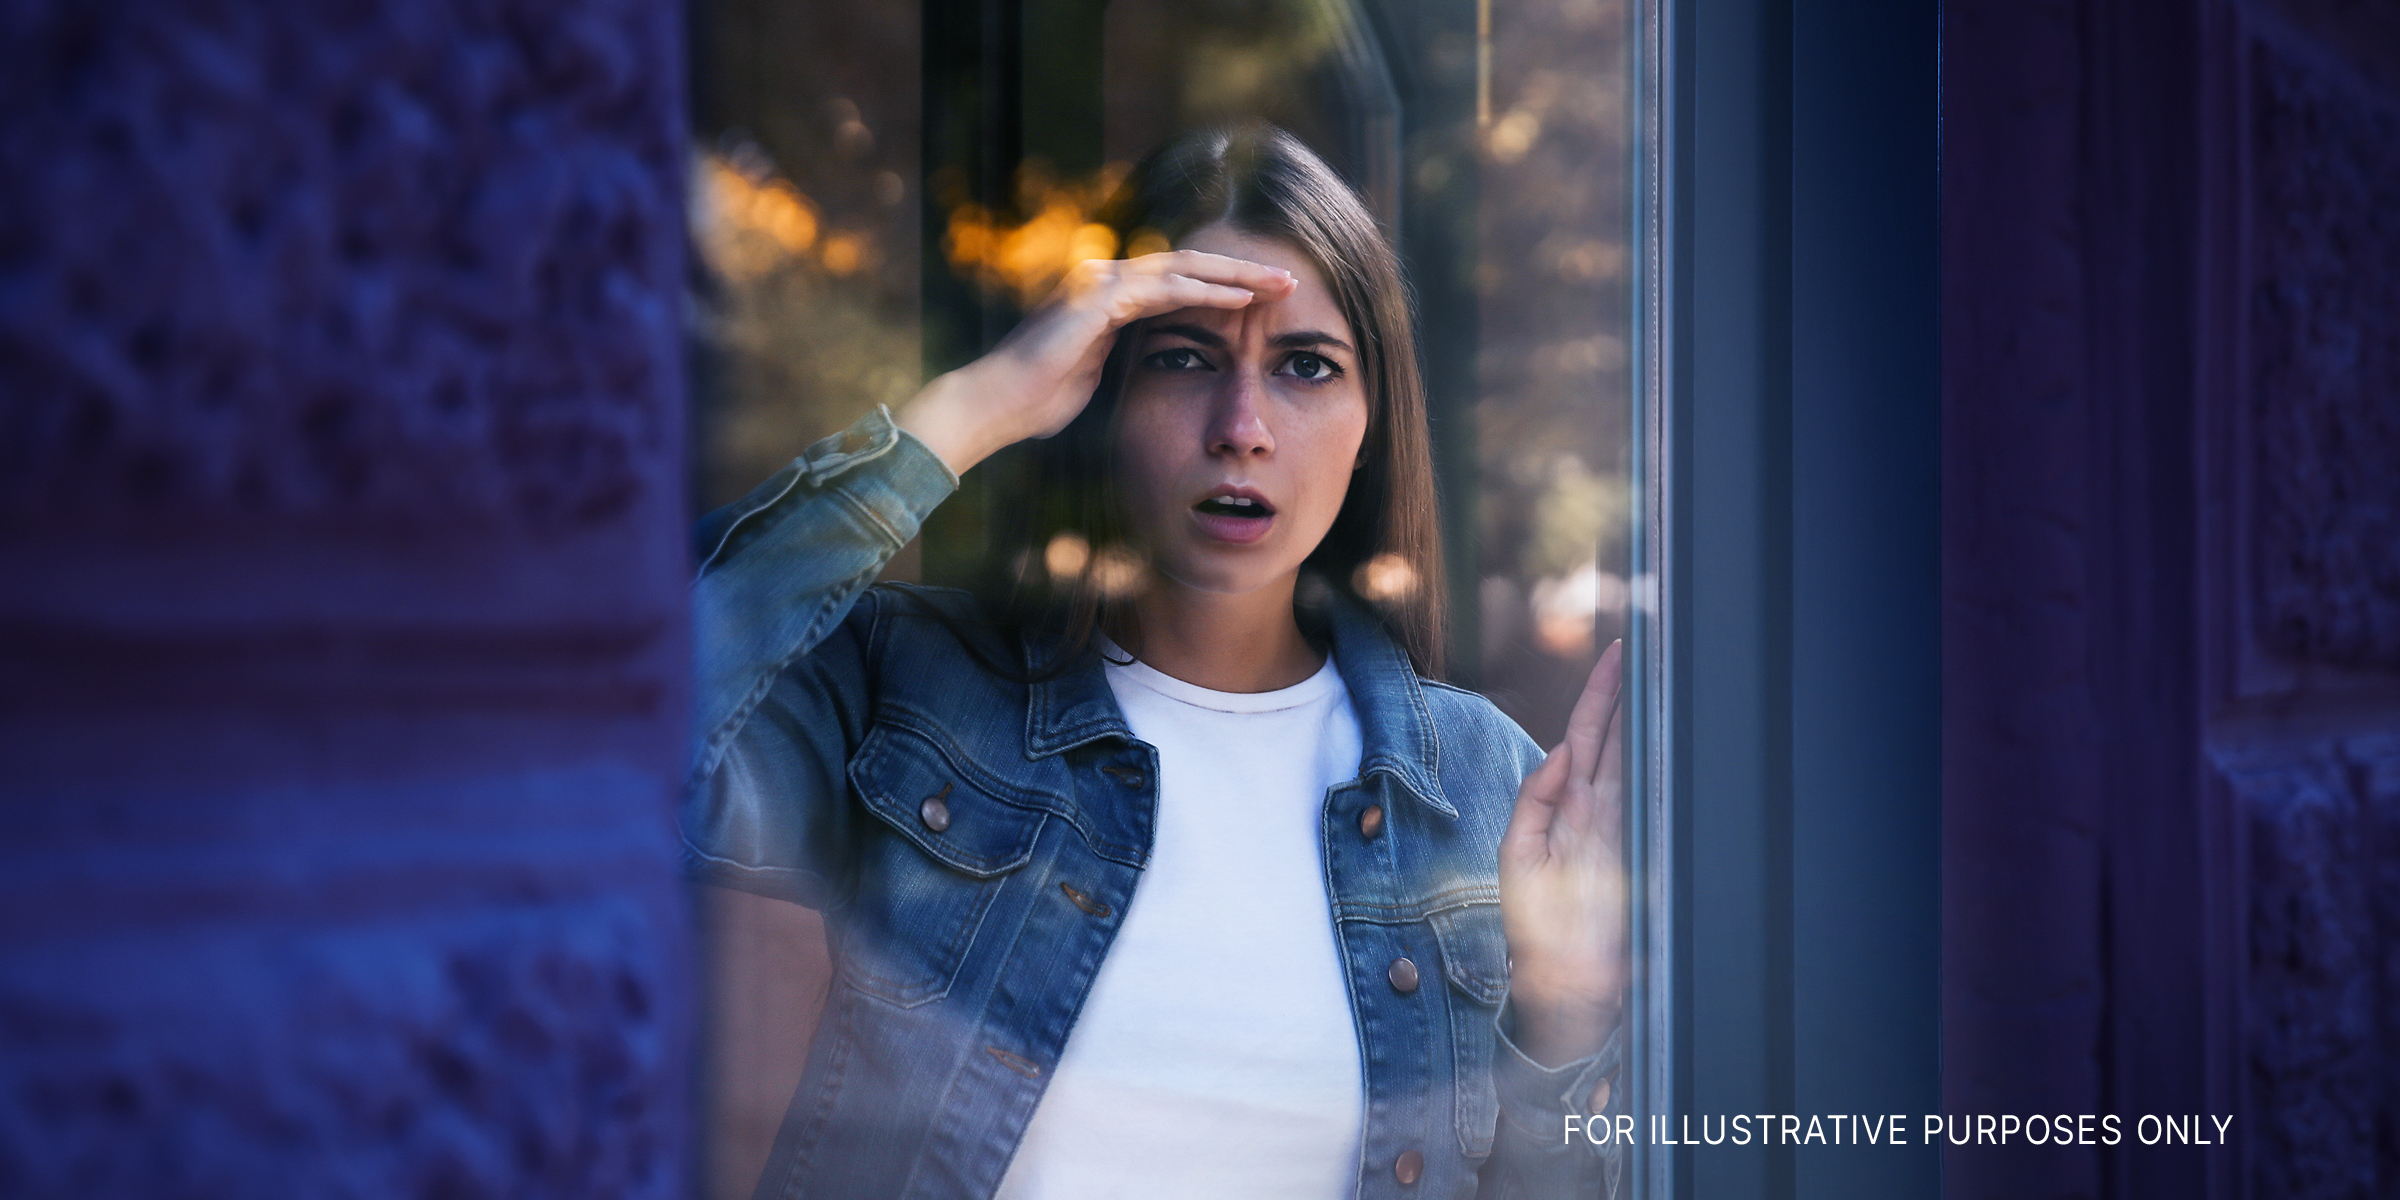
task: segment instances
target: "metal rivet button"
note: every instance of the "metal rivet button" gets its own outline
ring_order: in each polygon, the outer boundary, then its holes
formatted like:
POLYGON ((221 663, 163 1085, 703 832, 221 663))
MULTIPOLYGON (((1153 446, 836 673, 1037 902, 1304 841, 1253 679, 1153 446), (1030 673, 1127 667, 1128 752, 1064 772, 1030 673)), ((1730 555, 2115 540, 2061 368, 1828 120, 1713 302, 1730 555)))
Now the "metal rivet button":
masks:
POLYGON ((952 789, 952 785, 946 782, 938 792, 925 798, 920 805, 920 817, 924 825, 935 833, 941 833, 949 827, 951 818, 945 799, 952 789))
POLYGON ((1378 836, 1383 826, 1384 814, 1382 807, 1377 804, 1369 804, 1361 813, 1359 819, 1359 828, 1363 838, 1372 839, 1378 836))
POLYGON ((1423 1156, 1419 1151, 1409 1150, 1398 1156, 1393 1165, 1393 1172, 1396 1179, 1402 1185, 1413 1185, 1421 1178, 1423 1171, 1423 1156))
POLYGON ((1419 985, 1420 977, 1418 968, 1411 959, 1403 956, 1394 960, 1388 971, 1389 982, 1396 991, 1403 994, 1413 993, 1419 985))

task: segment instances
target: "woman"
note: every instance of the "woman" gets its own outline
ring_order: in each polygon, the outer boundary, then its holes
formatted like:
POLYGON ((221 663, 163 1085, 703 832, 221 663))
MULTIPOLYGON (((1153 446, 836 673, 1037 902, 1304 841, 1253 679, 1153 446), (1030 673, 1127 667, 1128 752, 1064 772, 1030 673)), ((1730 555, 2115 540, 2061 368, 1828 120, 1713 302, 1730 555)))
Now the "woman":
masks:
POLYGON ((1423 400, 1397 261, 1354 194, 1288 134, 1252 127, 1170 142, 1134 171, 1113 218, 1126 245, 1162 236, 1173 250, 1082 264, 988 356, 934 381, 891 418, 872 414, 701 526, 699 751, 684 826, 696 880, 819 909, 837 969, 757 1196, 1589 1196, 1613 1188, 1614 1148, 1563 1138, 1564 1116, 1605 1106, 1626 971, 1618 796, 1617 646, 1602 657, 1561 745, 1546 755, 1484 699, 1438 683, 1440 566, 1423 400), (1048 439, 1022 502, 1013 577, 982 594, 866 585, 971 465, 1023 438, 1048 439))

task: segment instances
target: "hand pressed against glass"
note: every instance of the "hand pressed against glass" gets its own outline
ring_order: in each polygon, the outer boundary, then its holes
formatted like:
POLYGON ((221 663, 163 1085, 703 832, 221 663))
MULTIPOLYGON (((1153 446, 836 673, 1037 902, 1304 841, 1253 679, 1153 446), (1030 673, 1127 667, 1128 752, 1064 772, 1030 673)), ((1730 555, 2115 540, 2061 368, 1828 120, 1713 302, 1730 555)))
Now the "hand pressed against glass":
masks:
POLYGON ((1571 714, 1565 740, 1524 780, 1499 852, 1503 924, 1511 958, 1510 985, 1520 1047, 1538 1061, 1552 1066, 1597 1051, 1620 1016, 1628 975, 1628 881, 1622 858, 1622 641, 1604 650, 1571 714))

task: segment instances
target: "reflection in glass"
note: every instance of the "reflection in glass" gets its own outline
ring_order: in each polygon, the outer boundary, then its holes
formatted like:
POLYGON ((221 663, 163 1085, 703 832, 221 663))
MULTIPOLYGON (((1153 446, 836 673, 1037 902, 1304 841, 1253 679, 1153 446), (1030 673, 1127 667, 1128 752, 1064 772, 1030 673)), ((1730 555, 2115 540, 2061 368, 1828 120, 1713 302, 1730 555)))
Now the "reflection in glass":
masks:
MULTIPOLYGON (((1631 15, 1622 0, 1493 0, 1440 7, 1367 0, 1112 0, 1104 5, 930 3, 922 8, 701 0, 694 13, 695 133, 691 183, 694 502, 702 512, 728 502, 879 403, 899 407, 927 378, 983 350, 1083 259, 1139 256, 1165 247, 1104 223, 1104 205, 1143 150, 1180 131, 1233 118, 1262 117, 1297 133, 1354 187, 1404 258, 1417 305, 1448 561, 1426 572, 1391 554, 1361 562, 1348 583, 1370 601, 1445 588, 1452 616, 1449 677, 1487 695, 1545 746, 1558 742, 1584 678, 1611 640, 1641 630, 1633 346, 1631 15), (960 12, 1019 13, 1018 37, 991 42, 974 101, 949 87, 960 12), (1026 66, 1081 55, 1076 38, 1028 43, 1026 33, 1079 14, 1096 23, 1090 72, 1026 66), (960 105, 977 115, 970 154, 957 149, 960 105), (1053 126, 1025 127, 1040 113, 1068 114, 1053 126)), ((710 1195, 750 1196, 809 1052, 808 1032, 843 996, 822 919, 799 905, 701 887, 711 955, 710 1195)), ((921 569, 914 544, 882 573, 905 580, 981 554, 1025 464, 1002 457, 950 503, 953 527, 928 526, 921 569)), ((1143 565, 1069 530, 988 569, 1027 579, 1083 579, 1131 591, 1143 565)))
POLYGON ((705 511, 732 500, 819 439, 881 403, 898 404, 919 387, 919 181, 918 10, 907 4, 766 3, 761 0, 709 0, 694 7, 694 160, 689 188, 693 259, 690 307, 695 511, 705 511))
POLYGON ((1478 669, 1472 681, 1546 744, 1556 740, 1578 684, 1604 645, 1625 633, 1631 586, 1630 390, 1627 13, 1621 0, 1502 3, 1493 3, 1480 119, 1482 154, 1475 291, 1480 308, 1476 411, 1478 669))

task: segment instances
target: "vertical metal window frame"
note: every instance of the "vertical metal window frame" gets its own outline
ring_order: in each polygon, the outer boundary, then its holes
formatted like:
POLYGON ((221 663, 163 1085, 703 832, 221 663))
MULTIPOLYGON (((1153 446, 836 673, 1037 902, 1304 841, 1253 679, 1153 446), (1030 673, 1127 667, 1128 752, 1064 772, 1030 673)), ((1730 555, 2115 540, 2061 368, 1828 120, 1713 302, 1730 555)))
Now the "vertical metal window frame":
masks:
POLYGON ((1641 1195, 1769 1198, 1939 1195, 1941 1160, 1918 1123, 1939 1110, 1939 515, 1938 6, 1933 0, 1654 0, 1643 40, 1643 399, 1648 413, 1647 550, 1660 569, 1655 629, 1639 661, 1648 737, 1643 815, 1645 978, 1638 1021, 1655 1050, 1642 1063, 1640 1105, 1678 1127, 1683 1115, 1905 1113, 1913 1136, 1906 1148, 1641 1146, 1641 1195))
POLYGON ((1629 1028, 1625 1110, 1637 1114, 1637 1139, 1627 1167, 1633 1197, 1674 1196, 1677 1159, 1651 1142, 1646 1115, 1671 1110, 1681 1063, 1675 1053, 1678 908, 1674 808, 1673 674, 1670 654, 1678 580, 1669 557, 1675 544, 1671 424, 1674 357, 1669 305, 1674 230, 1668 150, 1674 142, 1672 26, 1665 0, 1633 0, 1630 162, 1632 271, 1634 397, 1630 414, 1638 451, 1630 456, 1636 505, 1631 561, 1636 594, 1629 608, 1628 639, 1631 693, 1628 794, 1635 797, 1627 838, 1636 982, 1625 1015, 1629 1028))

